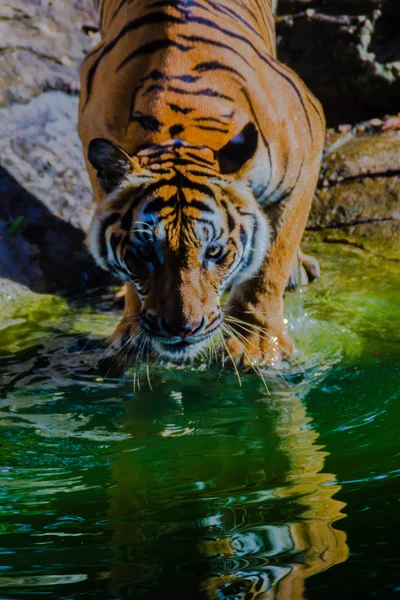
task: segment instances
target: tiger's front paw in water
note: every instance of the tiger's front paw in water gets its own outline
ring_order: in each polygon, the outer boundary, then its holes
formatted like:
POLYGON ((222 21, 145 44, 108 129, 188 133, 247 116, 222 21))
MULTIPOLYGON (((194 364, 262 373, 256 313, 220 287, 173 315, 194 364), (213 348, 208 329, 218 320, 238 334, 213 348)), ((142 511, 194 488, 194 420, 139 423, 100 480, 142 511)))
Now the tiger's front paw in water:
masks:
POLYGON ((269 319, 263 317, 264 313, 254 310, 231 310, 225 314, 224 325, 224 332, 226 336, 223 351, 237 365, 248 367, 259 365, 278 366, 282 361, 290 358, 294 351, 294 344, 286 330, 282 316, 276 314, 274 319, 272 311, 269 319))
POLYGON ((284 360, 288 359, 293 355, 294 347, 292 340, 286 332, 281 332, 279 335, 271 333, 262 332, 246 333, 241 325, 236 325, 234 330, 230 332, 229 337, 225 340, 226 350, 226 355, 238 365, 245 367, 250 367, 256 365, 278 366, 284 360))

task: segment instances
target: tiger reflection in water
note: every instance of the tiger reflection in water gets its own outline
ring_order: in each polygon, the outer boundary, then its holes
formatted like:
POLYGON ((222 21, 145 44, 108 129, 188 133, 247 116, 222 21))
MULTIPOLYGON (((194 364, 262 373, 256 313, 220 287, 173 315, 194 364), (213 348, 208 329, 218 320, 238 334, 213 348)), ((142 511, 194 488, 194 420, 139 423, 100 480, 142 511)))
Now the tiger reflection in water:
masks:
POLYGON ((344 516, 341 511, 344 505, 333 497, 340 489, 332 475, 322 472, 326 453, 316 443, 318 435, 312 428, 304 406, 297 397, 270 397, 255 418, 252 414, 231 437, 221 427, 206 432, 202 441, 185 426, 184 408, 175 413, 174 422, 160 427, 162 419, 152 419, 150 429, 139 415, 134 402, 129 403, 126 430, 144 441, 158 432, 163 437, 173 436, 171 454, 159 450, 159 464, 139 459, 142 448, 135 452, 122 452, 112 468, 117 485, 112 491, 110 515, 114 536, 113 592, 119 599, 132 598, 187 600, 201 598, 209 600, 302 600, 305 579, 347 559, 348 553, 345 533, 332 527, 333 523, 344 516), (185 495, 179 491, 174 499, 167 492, 178 482, 185 482, 185 488, 190 491, 190 481, 197 490, 185 495), (254 475, 255 446, 262 457, 262 470, 256 460, 258 474, 254 475), (203 492, 207 475, 213 477, 208 495, 203 492), (200 458, 192 455, 192 448, 202 448, 200 458), (222 448, 225 457, 219 460, 222 448))

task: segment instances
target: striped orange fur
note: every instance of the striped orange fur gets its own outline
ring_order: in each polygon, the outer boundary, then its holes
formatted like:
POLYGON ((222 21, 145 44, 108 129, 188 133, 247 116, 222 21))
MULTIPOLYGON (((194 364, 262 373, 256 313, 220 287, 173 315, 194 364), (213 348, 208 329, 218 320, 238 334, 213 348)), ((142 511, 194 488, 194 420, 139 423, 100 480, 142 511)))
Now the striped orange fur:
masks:
POLYGON ((197 355, 216 335, 235 362, 269 362, 292 353, 292 343, 283 324, 283 294, 298 252, 316 184, 324 138, 324 119, 320 105, 297 76, 276 58, 274 21, 271 0, 103 0, 100 4, 102 41, 85 59, 82 67, 79 130, 97 205, 89 237, 91 250, 98 263, 118 275, 127 285, 125 314, 115 334, 115 344, 146 348, 175 360, 197 355), (224 313, 219 305, 222 291, 232 289, 224 313), (232 334, 222 342, 221 332, 232 334))

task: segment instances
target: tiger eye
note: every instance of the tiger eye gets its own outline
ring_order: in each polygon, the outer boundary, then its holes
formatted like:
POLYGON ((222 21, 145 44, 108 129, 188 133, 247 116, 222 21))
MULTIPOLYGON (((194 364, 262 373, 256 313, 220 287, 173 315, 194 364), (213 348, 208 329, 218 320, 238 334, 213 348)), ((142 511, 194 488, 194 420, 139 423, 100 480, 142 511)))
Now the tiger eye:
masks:
POLYGON ((219 259, 222 255, 223 251, 223 247, 218 245, 210 245, 207 249, 205 255, 206 259, 211 260, 215 260, 219 259))

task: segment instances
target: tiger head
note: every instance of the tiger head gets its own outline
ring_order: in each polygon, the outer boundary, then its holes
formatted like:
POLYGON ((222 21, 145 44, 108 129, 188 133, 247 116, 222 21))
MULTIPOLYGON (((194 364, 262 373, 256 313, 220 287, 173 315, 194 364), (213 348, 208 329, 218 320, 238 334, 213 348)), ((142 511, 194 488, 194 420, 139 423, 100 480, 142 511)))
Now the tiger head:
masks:
POLYGON ((134 285, 141 300, 140 329, 151 343, 152 350, 169 359, 183 359, 197 355, 221 329, 223 318, 220 303, 221 295, 226 288, 249 278, 260 268, 269 244, 269 226, 249 186, 246 167, 256 153, 258 136, 256 127, 250 123, 220 151, 193 145, 177 139, 145 148, 132 157, 112 141, 102 138, 92 139, 88 151, 88 159, 97 172, 97 180, 102 196, 94 215, 89 234, 89 246, 98 264, 134 285))

